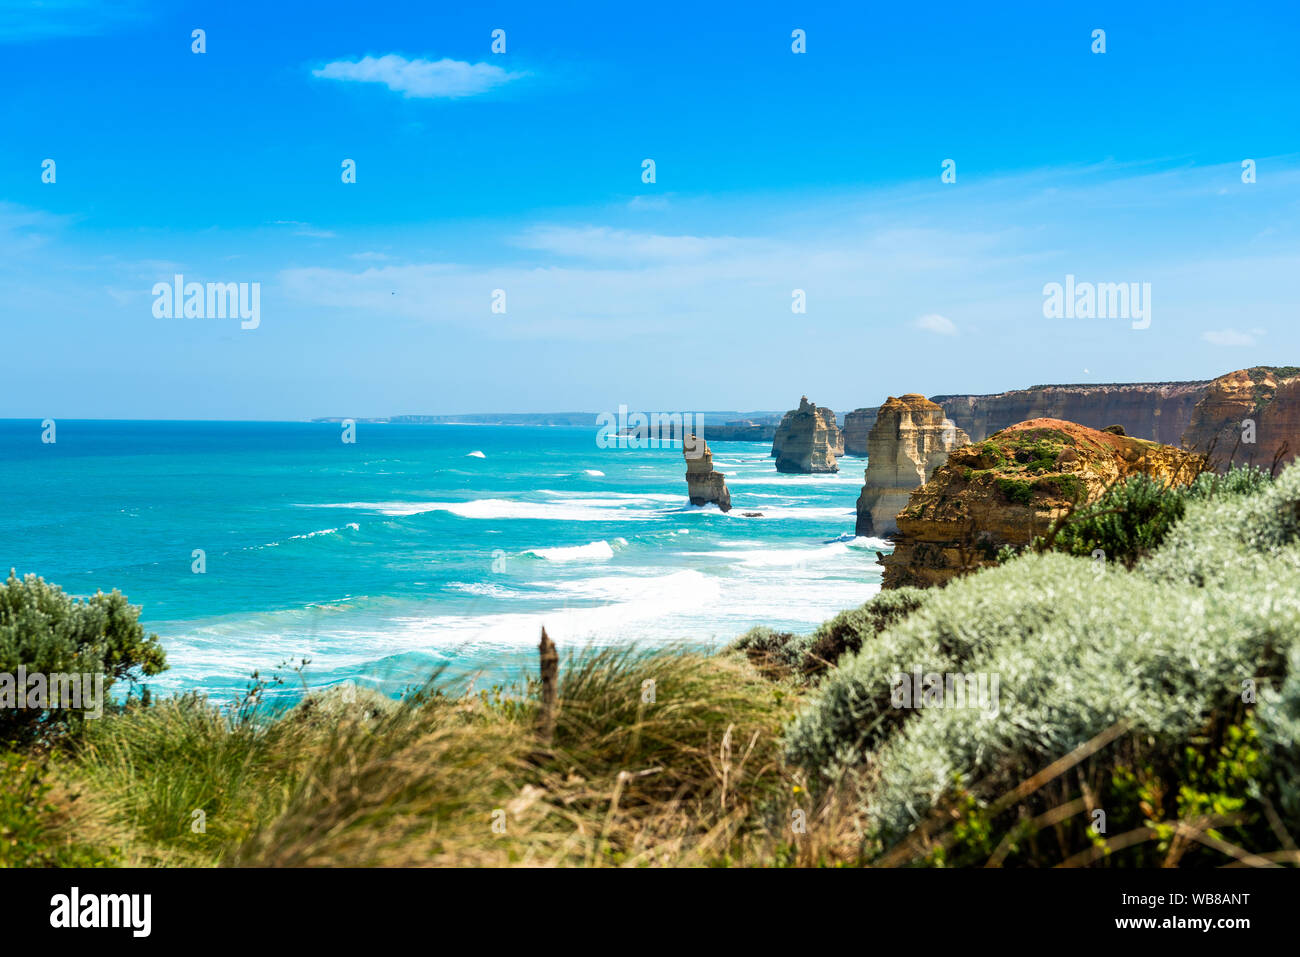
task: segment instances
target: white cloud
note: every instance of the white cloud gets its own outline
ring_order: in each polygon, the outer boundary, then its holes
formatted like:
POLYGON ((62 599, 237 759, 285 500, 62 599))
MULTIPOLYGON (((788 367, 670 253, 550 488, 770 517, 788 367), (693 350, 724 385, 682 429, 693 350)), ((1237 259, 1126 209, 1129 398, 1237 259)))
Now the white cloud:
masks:
POLYGON ((940 335, 949 336, 954 336, 958 334, 956 325, 949 319, 939 314, 926 314, 916 319, 913 323, 914 328, 940 335))
POLYGON ((743 254, 755 254, 772 249, 772 244, 762 240, 720 236, 669 235, 592 226, 575 227, 562 226, 544 226, 527 230, 514 239, 515 244, 523 248, 594 262, 622 261, 627 263, 698 262, 743 254))
POLYGON ((1230 329, 1205 331, 1202 335, 1203 340, 1213 345, 1222 347, 1241 346, 1253 346, 1256 342, 1256 336, 1262 334, 1263 330, 1256 329, 1249 332, 1242 332, 1235 329, 1230 329))
POLYGON ((519 72, 510 72, 489 63, 472 63, 445 58, 435 61, 422 59, 408 60, 396 53, 378 57, 366 56, 356 61, 338 60, 312 71, 315 77, 348 81, 384 83, 391 90, 409 98, 459 98, 481 94, 527 74, 519 72))

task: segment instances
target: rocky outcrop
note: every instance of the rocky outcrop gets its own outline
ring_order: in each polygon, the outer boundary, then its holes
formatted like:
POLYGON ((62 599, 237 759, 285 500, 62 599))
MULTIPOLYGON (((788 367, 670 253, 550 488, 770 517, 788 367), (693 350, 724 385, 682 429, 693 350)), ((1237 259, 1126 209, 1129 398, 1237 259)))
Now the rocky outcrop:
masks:
POLYGON ((804 396, 798 408, 786 413, 776 431, 771 454, 776 458, 776 467, 779 472, 800 473, 822 473, 838 471, 837 457, 843 454, 843 438, 836 422, 835 413, 829 408, 817 407, 804 396))
POLYGON ((731 499, 723 474, 713 469, 712 454, 704 440, 691 434, 683 444, 683 450, 687 465, 686 478, 690 504, 700 506, 712 503, 717 504, 722 512, 730 511, 731 499))
POLYGON ((847 413, 844 420, 843 435, 844 455, 866 456, 868 452, 868 440, 870 432, 877 420, 878 408, 860 408, 847 413))
POLYGON ((1215 468, 1224 469, 1231 464, 1253 464, 1268 469, 1276 462, 1290 462, 1300 450, 1300 367, 1255 367, 1233 372, 1213 380, 1195 409, 1182 439, 1183 446, 1207 454, 1215 468))
POLYGON ((860 536, 888 536, 898 533, 896 517, 907 504, 912 491, 923 484, 935 470, 945 462, 952 450, 969 444, 969 437, 945 417, 943 408, 918 394, 907 394, 899 398, 889 397, 880 408, 867 442, 868 467, 865 471, 863 488, 857 503, 856 534, 860 536))
POLYGON ((937 395, 930 398, 943 407, 948 416, 976 442, 1016 423, 1039 417, 1057 418, 1097 429, 1115 424, 1123 427, 1127 435, 1168 444, 1177 444, 1191 421, 1194 409, 1210 385, 1209 380, 1197 381, 1152 383, 1048 385, 987 395, 937 395))
POLYGON ((1052 522, 1065 514, 1072 504, 1093 501, 1111 484, 1140 471, 1168 484, 1190 482, 1204 462, 1200 455, 1177 448, 1059 420, 1040 418, 1014 425, 981 442, 953 451, 927 482, 912 493, 906 506, 897 516, 899 531, 892 554, 884 557, 883 587, 941 585, 957 575, 991 563, 1003 545, 1022 546, 1047 533, 1052 522))
POLYGON ((728 421, 720 425, 708 425, 707 432, 712 441, 757 441, 770 442, 774 439, 779 417, 769 419, 747 419, 728 421))

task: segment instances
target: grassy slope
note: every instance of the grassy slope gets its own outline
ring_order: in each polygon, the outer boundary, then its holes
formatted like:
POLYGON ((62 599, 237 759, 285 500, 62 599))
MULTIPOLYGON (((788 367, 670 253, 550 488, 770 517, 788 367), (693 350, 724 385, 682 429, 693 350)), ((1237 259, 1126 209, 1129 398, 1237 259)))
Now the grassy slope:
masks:
POLYGON ((93 724, 70 751, 52 756, 46 779, 56 782, 49 808, 26 819, 41 835, 25 853, 0 850, 3 864, 46 863, 31 848, 60 846, 72 837, 101 851, 105 862, 152 865, 414 865, 618 865, 754 863, 789 859, 786 819, 798 800, 800 775, 781 765, 779 733, 799 700, 789 684, 766 680, 739 654, 710 657, 669 651, 648 655, 626 651, 577 656, 561 666, 560 713, 552 748, 539 750, 535 734, 535 687, 516 697, 496 692, 456 699, 442 696, 432 687, 398 704, 362 694, 349 704, 337 693, 318 697, 277 721, 258 720, 254 707, 230 715, 193 698, 172 700, 93 724), (204 811, 204 830, 194 829, 195 810, 204 811))

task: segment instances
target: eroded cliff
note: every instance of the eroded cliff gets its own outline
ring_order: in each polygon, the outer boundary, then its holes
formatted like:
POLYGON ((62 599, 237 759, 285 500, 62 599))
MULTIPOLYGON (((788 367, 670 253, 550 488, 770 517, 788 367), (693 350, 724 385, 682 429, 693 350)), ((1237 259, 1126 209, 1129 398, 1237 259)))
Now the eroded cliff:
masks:
POLYGON ((1192 419, 1194 409, 1211 384, 1205 380, 1183 382, 1047 385, 986 395, 937 395, 930 398, 943 407, 948 416, 976 442, 1016 423, 1042 417, 1061 419, 1096 429, 1118 424, 1129 436, 1177 445, 1192 419))
POLYGON ((1182 439, 1182 446, 1208 454, 1216 468, 1223 469, 1231 463, 1251 464, 1271 469, 1276 458, 1279 464, 1291 461, 1300 449, 1300 367, 1255 367, 1232 372, 1213 380, 1195 409, 1182 439))
POLYGON ((957 575, 992 563, 1002 545, 1022 546, 1047 533, 1052 522, 1064 515, 1072 503, 1092 502, 1113 483, 1139 471, 1168 484, 1190 482, 1201 469, 1202 457, 1170 446, 1045 417, 1015 424, 976 444, 954 450, 926 483, 915 490, 897 517, 899 531, 893 553, 884 557, 884 587, 941 585, 957 575))

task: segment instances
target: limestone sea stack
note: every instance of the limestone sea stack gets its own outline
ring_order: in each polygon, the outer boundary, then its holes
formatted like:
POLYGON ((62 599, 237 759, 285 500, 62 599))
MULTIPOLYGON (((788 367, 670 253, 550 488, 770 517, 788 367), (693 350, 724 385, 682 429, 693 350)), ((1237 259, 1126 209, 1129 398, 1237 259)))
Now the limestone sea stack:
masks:
POLYGON ((856 534, 860 536, 890 537, 898 532, 897 515, 907 504, 912 491, 925 483, 935 470, 946 462, 950 451, 971 444, 968 435, 945 417, 943 408, 919 394, 906 394, 901 397, 889 397, 880 408, 867 440, 868 466, 864 474, 864 485, 857 503, 856 534))
POLYGON ((984 441, 954 450, 926 483, 913 491, 905 508, 896 516, 899 529, 893 553, 884 557, 883 587, 938 585, 962 573, 993 563, 1003 545, 1025 546, 1041 535, 1074 504, 1093 502, 1112 484, 1140 471, 1165 484, 1184 484, 1193 480, 1205 463, 1202 455, 1169 446, 1050 418, 1038 418, 999 431, 984 441))
POLYGON ((877 419, 879 408, 859 408, 847 413, 845 417, 843 431, 844 455, 866 456, 868 452, 867 444, 870 432, 877 419))
POLYGON ((787 412, 778 427, 773 441, 772 454, 776 459, 777 471, 789 473, 832 473, 838 471, 837 456, 843 454, 843 437, 837 424, 835 414, 831 409, 816 406, 803 396, 797 409, 787 412))
POLYGON ((687 437, 683 445, 683 449, 687 465, 686 478, 690 504, 700 506, 712 503, 718 505, 722 512, 730 511, 731 505, 730 495, 723 474, 713 469, 712 454, 704 440, 692 434, 687 437))

